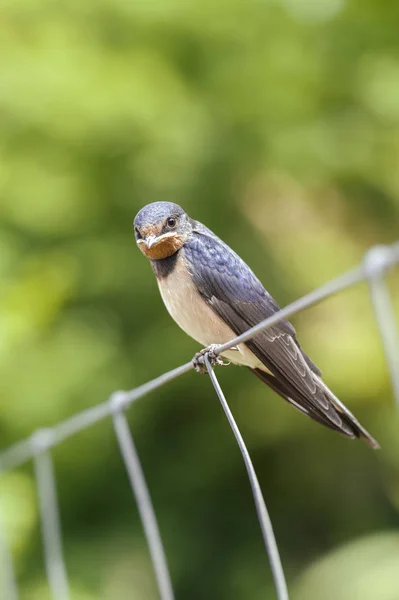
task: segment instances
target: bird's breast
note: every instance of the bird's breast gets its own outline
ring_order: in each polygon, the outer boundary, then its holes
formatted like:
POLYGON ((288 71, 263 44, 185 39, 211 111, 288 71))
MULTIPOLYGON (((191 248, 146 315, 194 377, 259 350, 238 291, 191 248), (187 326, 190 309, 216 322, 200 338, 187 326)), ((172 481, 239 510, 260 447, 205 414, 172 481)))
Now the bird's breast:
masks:
MULTIPOLYGON (((207 347, 211 344, 223 344, 234 338, 236 333, 215 313, 201 296, 191 277, 184 261, 184 257, 180 252, 174 268, 166 277, 157 279, 162 299, 169 313, 183 331, 202 345, 207 347)), ((228 351, 223 355, 233 362, 253 367, 259 367, 260 363, 244 344, 237 349, 228 351)))
POLYGON ((180 253, 173 270, 164 278, 157 279, 161 295, 168 312, 180 327, 190 336, 204 346, 214 343, 223 343, 231 339, 235 336, 234 332, 218 317, 201 296, 192 280, 182 255, 180 253))

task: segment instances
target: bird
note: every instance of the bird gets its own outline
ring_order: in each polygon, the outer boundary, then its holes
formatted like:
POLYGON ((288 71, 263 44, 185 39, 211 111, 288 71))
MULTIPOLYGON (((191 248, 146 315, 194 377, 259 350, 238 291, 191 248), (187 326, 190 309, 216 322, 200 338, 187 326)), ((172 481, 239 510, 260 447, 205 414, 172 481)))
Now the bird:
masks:
MULTIPOLYGON (((159 201, 148 204, 141 209, 134 218, 133 225, 137 246, 149 260, 156 278, 161 296, 168 312, 182 330, 206 349, 228 342, 280 310, 279 306, 244 260, 221 239, 203 224, 189 217, 182 207, 172 202, 159 201)), ((295 329, 289 321, 282 320, 248 340, 220 354, 223 358, 236 365, 245 366, 276 393, 299 411, 321 424, 349 438, 362 438, 373 448, 380 448, 378 443, 322 380, 321 371, 300 346, 295 329)))

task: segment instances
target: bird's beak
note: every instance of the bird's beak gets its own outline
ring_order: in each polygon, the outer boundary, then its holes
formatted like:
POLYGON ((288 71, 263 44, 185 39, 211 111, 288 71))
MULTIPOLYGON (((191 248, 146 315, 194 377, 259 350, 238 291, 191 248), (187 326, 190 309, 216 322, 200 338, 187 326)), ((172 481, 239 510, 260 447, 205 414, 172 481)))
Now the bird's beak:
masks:
POLYGON ((145 243, 148 249, 150 249, 153 245, 157 243, 157 241, 158 237, 154 235, 150 235, 145 239, 145 243))
POLYGON ((176 232, 168 232, 163 234, 150 234, 143 238, 137 239, 137 244, 143 254, 152 260, 166 258, 181 248, 185 240, 184 236, 176 234, 176 232))
POLYGON ((137 240, 137 244, 139 245, 143 245, 148 249, 149 249, 157 243, 159 242, 159 237, 154 235, 149 235, 149 236, 145 238, 141 238, 137 240))

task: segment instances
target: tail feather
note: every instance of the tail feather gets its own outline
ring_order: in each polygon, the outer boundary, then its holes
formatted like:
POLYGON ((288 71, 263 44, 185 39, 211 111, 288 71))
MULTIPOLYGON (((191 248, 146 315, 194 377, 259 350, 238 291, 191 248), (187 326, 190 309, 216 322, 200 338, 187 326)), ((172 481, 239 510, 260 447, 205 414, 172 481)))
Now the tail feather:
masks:
POLYGON ((319 376, 315 375, 315 377, 321 386, 337 412, 339 413, 342 418, 352 426, 357 433, 357 437, 362 437, 373 449, 380 449, 380 445, 360 423, 347 407, 340 401, 319 376))
POLYGON ((331 420, 331 412, 329 418, 320 410, 309 402, 303 395, 293 388, 272 375, 260 369, 250 369, 253 373, 284 399, 300 411, 321 424, 328 427, 349 438, 364 438, 368 445, 375 449, 381 448, 378 443, 359 422, 354 416, 331 391, 317 374, 313 373, 315 378, 322 388, 324 393, 330 404, 330 411, 336 413, 337 419, 331 420))

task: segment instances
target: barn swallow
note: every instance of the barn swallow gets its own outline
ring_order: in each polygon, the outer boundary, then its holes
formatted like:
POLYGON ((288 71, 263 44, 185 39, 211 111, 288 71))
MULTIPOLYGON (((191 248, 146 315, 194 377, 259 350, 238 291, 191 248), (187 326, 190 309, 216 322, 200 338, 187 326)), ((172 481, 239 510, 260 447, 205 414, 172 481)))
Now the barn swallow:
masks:
MULTIPOLYGON (((226 343, 255 325, 279 311, 279 307, 246 263, 225 243, 204 225, 190 218, 179 205, 168 202, 154 202, 142 208, 135 217, 133 225, 138 247, 150 261, 166 308, 178 325, 190 336, 205 347, 226 343)), ((320 423, 350 438, 364 438, 371 447, 378 448, 378 444, 353 415, 336 397, 321 379, 321 372, 302 349, 297 339, 294 327, 287 321, 281 321, 251 339, 221 354, 230 362, 247 367, 275 392, 300 411, 320 423)))

